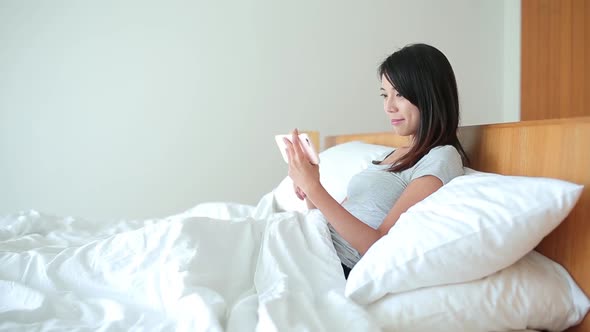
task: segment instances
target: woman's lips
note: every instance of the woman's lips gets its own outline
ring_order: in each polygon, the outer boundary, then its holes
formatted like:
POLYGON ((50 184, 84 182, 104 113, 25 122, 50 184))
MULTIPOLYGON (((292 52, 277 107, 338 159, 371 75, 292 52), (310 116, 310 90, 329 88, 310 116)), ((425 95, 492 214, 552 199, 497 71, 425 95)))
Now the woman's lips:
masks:
POLYGON ((405 120, 401 119, 392 119, 391 122, 392 125, 396 125, 402 122, 403 121, 405 120))

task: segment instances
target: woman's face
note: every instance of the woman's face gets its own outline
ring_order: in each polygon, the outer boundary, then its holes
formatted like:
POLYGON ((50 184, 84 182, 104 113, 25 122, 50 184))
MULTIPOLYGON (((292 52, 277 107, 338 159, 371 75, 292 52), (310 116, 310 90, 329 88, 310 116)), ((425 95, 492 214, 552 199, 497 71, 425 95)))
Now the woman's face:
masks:
POLYGON ((418 108, 408 100, 399 94, 396 90, 386 78, 385 76, 382 76, 381 81, 381 94, 384 99, 384 109, 396 134, 403 136, 412 136, 416 134, 420 123, 420 112, 418 108))

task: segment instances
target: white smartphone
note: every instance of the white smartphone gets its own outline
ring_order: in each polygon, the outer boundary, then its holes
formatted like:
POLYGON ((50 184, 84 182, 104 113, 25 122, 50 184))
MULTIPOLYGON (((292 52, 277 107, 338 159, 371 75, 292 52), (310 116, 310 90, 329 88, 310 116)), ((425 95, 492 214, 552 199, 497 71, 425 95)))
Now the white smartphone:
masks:
MULTIPOLYGON (((312 142, 309 137, 306 133, 301 133, 298 135, 300 142, 301 140, 301 145, 307 157, 312 164, 319 164, 319 157, 314 148, 312 142)), ((286 150, 286 145, 282 138, 286 138, 290 141, 292 141, 292 135, 288 134, 289 135, 276 135, 275 140, 277 144, 285 162, 288 163, 288 158, 286 150)))

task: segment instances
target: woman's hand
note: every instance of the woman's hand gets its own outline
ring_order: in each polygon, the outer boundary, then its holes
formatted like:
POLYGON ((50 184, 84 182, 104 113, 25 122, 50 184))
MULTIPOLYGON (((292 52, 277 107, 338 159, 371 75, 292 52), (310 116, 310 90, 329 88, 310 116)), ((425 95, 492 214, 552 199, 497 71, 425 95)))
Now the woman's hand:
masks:
POLYGON ((289 164, 289 169, 288 174, 293 181, 295 188, 299 188, 304 194, 309 192, 315 185, 320 185, 319 166, 311 163, 307 157, 301 145, 298 135, 297 128, 292 133, 292 138, 290 142, 287 138, 284 139, 287 149, 287 153, 289 164))

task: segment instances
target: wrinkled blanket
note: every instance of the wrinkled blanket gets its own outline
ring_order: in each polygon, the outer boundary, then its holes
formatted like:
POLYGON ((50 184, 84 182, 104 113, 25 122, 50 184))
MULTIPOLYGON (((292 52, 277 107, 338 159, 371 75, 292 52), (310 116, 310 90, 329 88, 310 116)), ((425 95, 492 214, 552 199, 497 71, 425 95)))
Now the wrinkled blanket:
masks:
POLYGON ((345 280, 326 225, 316 213, 276 212, 272 194, 268 194, 255 206, 226 203, 206 203, 180 214, 161 219, 93 222, 70 217, 55 217, 32 211, 0 217, 0 330, 71 331, 131 331, 135 330, 198 331, 377 331, 365 310, 343 296, 345 280))

